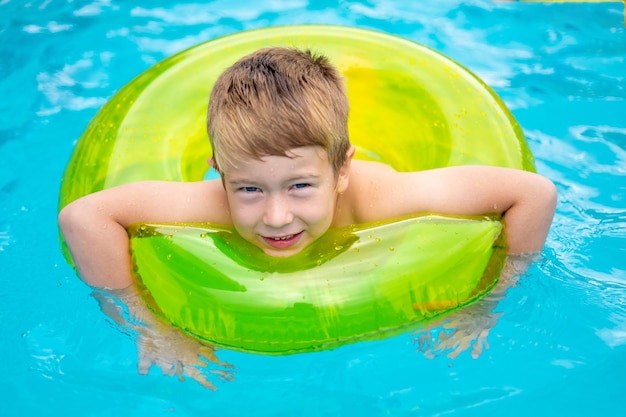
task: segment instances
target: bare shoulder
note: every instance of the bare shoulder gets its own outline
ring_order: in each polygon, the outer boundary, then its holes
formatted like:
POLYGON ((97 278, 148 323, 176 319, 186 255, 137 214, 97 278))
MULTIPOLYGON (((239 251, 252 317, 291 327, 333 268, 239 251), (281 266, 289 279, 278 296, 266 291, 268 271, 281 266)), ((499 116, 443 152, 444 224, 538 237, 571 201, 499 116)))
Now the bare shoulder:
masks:
POLYGON ((343 198, 351 214, 352 219, 351 223, 362 223, 395 217, 381 207, 381 201, 387 196, 389 187, 393 182, 393 178, 400 174, 388 165, 379 162, 358 160, 352 160, 349 182, 349 187, 343 198))

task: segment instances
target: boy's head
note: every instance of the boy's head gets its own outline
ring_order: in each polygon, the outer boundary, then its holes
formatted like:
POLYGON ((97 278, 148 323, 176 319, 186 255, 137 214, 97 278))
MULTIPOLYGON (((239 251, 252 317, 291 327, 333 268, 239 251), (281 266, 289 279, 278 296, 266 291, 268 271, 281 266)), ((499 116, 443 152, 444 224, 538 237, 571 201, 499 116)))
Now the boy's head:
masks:
POLYGON ((237 161, 242 158, 260 158, 264 156, 285 156, 291 149, 307 146, 318 146, 325 150, 336 175, 344 163, 350 146, 349 142, 347 122, 349 107, 343 79, 335 67, 331 65, 326 57, 306 51, 289 48, 276 47, 259 50, 241 59, 223 73, 216 82, 211 93, 208 112, 208 131, 213 149, 214 167, 221 172, 227 167, 237 167, 237 161))

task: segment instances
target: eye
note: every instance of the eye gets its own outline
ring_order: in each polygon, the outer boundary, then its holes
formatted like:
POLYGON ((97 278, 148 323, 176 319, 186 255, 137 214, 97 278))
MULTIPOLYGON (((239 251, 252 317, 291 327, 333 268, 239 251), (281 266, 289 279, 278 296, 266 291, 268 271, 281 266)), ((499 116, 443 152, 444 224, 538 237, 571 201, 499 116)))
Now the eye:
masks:
POLYGON ((307 183, 298 183, 291 186, 295 189, 302 189, 307 188, 311 186, 311 184, 307 183))
POLYGON ((258 187, 251 186, 247 186, 245 187, 241 187, 240 190, 245 192, 248 193, 254 193, 259 191, 261 189, 258 187))

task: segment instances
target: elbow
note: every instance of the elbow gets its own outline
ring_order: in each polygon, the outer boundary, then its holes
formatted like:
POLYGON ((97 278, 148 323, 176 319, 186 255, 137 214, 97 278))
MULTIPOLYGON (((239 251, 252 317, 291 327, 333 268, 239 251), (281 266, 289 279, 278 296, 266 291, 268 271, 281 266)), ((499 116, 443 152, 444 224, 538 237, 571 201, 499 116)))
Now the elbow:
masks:
POLYGON ((558 193, 555 184, 550 180, 544 177, 540 177, 542 181, 541 190, 541 194, 540 198, 544 205, 544 211, 549 218, 549 222, 551 223, 556 210, 557 203, 558 197, 558 193))
POLYGON ((530 240, 535 242, 535 250, 542 250, 553 221, 554 216, 556 209, 558 196, 556 187, 552 181, 544 177, 538 177, 539 181, 533 194, 534 206, 535 204, 534 213, 536 225, 534 229, 535 238, 530 240))
POLYGON ((58 214, 57 220, 58 222, 59 228, 64 236, 72 229, 74 224, 77 223, 78 213, 78 204, 76 200, 62 208, 58 214))
POLYGON ((513 207, 506 212, 504 217, 508 248, 509 254, 520 254, 540 252, 544 247, 554 216, 558 199, 556 186, 549 179, 537 175, 532 177, 532 181, 525 190, 525 197, 519 205, 513 207))
POLYGON ((74 201, 62 208, 59 213, 57 218, 60 231, 65 238, 81 229, 91 221, 93 220, 94 215, 94 211, 87 198, 84 197, 74 201))

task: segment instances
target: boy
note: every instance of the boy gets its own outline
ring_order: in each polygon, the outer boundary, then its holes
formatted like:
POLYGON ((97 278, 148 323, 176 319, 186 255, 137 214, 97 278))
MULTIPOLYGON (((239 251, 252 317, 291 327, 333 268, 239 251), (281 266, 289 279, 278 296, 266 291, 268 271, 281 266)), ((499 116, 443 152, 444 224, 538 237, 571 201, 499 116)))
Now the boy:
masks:
POLYGON ((341 76, 326 58, 294 49, 267 48, 245 57, 224 72, 215 84, 209 103, 208 130, 214 153, 210 163, 222 179, 192 183, 142 182, 105 190, 74 201, 60 212, 59 223, 81 277, 92 286, 118 289, 129 287, 132 282, 126 227, 134 223, 209 222, 233 227, 241 236, 272 256, 288 256, 297 253, 331 228, 425 212, 455 215, 500 214, 506 226, 509 253, 527 253, 541 250, 550 226, 556 203, 556 192, 552 183, 539 175, 519 170, 493 167, 467 166, 408 173, 400 173, 381 163, 353 160, 355 149, 349 144, 347 124, 349 106, 341 76))

